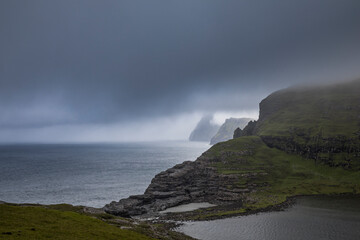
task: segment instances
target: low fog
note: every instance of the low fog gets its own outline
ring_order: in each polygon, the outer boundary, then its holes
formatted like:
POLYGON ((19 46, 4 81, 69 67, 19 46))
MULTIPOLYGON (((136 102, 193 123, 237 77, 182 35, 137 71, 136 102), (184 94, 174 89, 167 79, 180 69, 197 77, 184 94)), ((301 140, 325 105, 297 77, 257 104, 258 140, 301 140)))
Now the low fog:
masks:
POLYGON ((219 1, 215 0, 183 1, 156 0, 152 1, 140 0, 119 1, 115 0, 66 0, 62 1, 42 0, 25 1, 1 0, 0 8, 0 142, 98 142, 172 140, 187 139, 191 131, 204 114, 215 114, 214 121, 220 124, 228 117, 243 117, 258 118, 258 103, 273 91, 295 85, 353 80, 360 77, 360 2, 356 0, 297 0, 219 1))

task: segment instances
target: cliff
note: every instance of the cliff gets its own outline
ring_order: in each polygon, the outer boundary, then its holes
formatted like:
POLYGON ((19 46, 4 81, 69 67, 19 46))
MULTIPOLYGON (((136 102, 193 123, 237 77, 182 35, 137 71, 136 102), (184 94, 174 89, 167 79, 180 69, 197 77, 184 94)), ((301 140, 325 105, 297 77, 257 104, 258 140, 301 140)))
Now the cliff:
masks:
POLYGON ((224 124, 222 125, 221 126, 216 134, 211 139, 210 144, 213 145, 219 142, 221 142, 229 140, 233 138, 233 134, 235 130, 235 129, 239 128, 242 129, 246 126, 249 121, 254 120, 250 118, 229 118, 231 119, 226 119, 224 124))
POLYGON ((211 140, 212 136, 214 136, 218 130, 220 126, 216 124, 212 123, 213 117, 212 115, 206 115, 202 117, 202 118, 198 123, 194 130, 191 133, 189 137, 189 140, 192 141, 201 141, 208 142, 211 140))
POLYGON ((237 193, 247 191, 247 189, 226 189, 223 184, 233 185, 239 180, 231 176, 219 174, 213 164, 217 160, 205 153, 194 162, 188 161, 177 165, 155 176, 143 195, 139 195, 131 196, 127 199, 123 199, 118 202, 113 202, 105 206, 105 211, 114 215, 127 216, 140 215, 144 214, 155 213, 180 204, 199 202, 208 202, 218 204, 230 201, 241 201, 240 197, 237 193))
POLYGON ((360 80, 345 83, 323 86, 311 87, 291 88, 278 91, 270 95, 260 103, 260 112, 259 119, 256 123, 250 124, 243 130, 240 136, 256 135, 261 137, 264 142, 269 146, 278 148, 289 153, 295 153, 305 157, 313 159, 318 163, 323 163, 332 166, 339 166, 351 169, 360 169, 360 80))
POLYGON ((273 208, 282 204, 290 197, 298 195, 360 193, 360 178, 359 163, 360 141, 359 137, 360 125, 360 80, 336 85, 301 88, 292 88, 279 91, 272 94, 260 103, 260 116, 258 121, 252 121, 242 130, 236 130, 238 138, 214 145, 194 162, 185 162, 156 175, 143 195, 139 195, 108 204, 104 207, 105 211, 114 215, 129 216, 147 214, 155 214, 164 209, 182 204, 194 202, 208 202, 218 205, 215 207, 180 215, 189 219, 210 219, 230 216, 273 208))

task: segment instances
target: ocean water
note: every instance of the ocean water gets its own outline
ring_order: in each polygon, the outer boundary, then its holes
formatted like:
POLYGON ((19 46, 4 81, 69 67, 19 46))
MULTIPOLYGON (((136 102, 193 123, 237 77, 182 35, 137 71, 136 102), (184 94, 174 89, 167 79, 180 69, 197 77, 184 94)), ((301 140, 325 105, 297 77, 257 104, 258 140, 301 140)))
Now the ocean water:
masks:
POLYGON ((198 239, 209 240, 216 240, 220 239, 233 240, 331 240, 360 240, 360 197, 303 197, 298 199, 296 204, 284 211, 278 212, 271 212, 211 221, 191 222, 187 222, 177 230, 198 239))
POLYGON ((50 204, 65 203, 97 207, 102 207, 109 202, 137 194, 142 194, 150 183, 152 178, 158 173, 186 160, 194 160, 209 148, 208 144, 196 142, 182 142, 170 141, 168 142, 139 143, 97 144, 37 144, 15 145, 0 145, 0 201, 19 203, 31 203, 50 204))

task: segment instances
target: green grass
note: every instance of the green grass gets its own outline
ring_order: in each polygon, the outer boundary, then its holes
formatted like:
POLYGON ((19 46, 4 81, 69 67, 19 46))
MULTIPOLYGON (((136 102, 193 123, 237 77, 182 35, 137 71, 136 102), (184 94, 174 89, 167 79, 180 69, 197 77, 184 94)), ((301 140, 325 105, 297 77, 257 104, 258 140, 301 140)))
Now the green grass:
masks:
POLYGON ((296 89, 288 89, 276 92, 272 94, 263 101, 262 108, 267 108, 268 112, 259 124, 257 132, 258 135, 273 136, 288 136, 297 135, 301 137, 305 135, 311 137, 321 134, 324 138, 340 136, 356 137, 355 133, 359 132, 360 90, 360 81, 355 81, 346 84, 314 88, 296 89))
POLYGON ((239 138, 215 145, 207 153, 208 156, 212 156, 212 165, 215 166, 220 174, 231 174, 239 176, 239 182, 235 183, 237 188, 243 188, 247 185, 256 184, 256 191, 249 193, 246 197, 244 208, 253 210, 263 208, 283 202, 287 197, 299 195, 326 194, 353 193, 360 193, 360 171, 352 171, 337 167, 332 167, 322 164, 316 164, 314 160, 302 158, 301 156, 286 153, 278 149, 269 147, 257 136, 239 138), (244 177, 244 173, 258 173, 250 178, 244 177))
POLYGON ((81 206, 74 206, 67 204, 47 205, 25 204, 27 205, 11 204, 0 204, 0 239, 83 239, 116 239, 129 240, 133 239, 146 240, 150 239, 169 240, 183 240, 192 238, 183 234, 169 230, 170 225, 166 223, 158 224, 154 224, 142 221, 137 221, 132 219, 115 216, 97 211, 91 213, 81 206))
POLYGON ((128 240, 137 239, 141 240, 154 239, 145 235, 130 230, 122 229, 104 222, 96 218, 84 215, 73 211, 74 209, 68 212, 70 205, 63 206, 59 205, 62 210, 47 209, 40 206, 15 206, 4 204, 0 204, 0 239, 84 239, 130 239, 128 240))

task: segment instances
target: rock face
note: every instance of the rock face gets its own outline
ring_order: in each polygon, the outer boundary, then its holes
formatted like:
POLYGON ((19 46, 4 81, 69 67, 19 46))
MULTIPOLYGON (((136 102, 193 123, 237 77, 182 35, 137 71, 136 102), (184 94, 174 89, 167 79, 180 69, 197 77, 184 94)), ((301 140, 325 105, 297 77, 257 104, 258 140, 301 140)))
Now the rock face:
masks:
POLYGON ((167 208, 176 206, 182 204, 198 202, 207 202, 215 204, 230 204, 236 202, 237 204, 241 203, 241 193, 249 192, 249 189, 238 188, 227 189, 226 185, 235 185, 239 181, 238 176, 226 175, 219 174, 212 165, 222 159, 210 158, 205 153, 194 162, 187 161, 156 175, 143 195, 130 196, 129 198, 120 200, 119 202, 112 202, 103 208, 108 213, 125 217, 138 215, 149 214, 164 210, 167 208))
POLYGON ((233 139, 241 137, 243 134, 241 129, 240 128, 236 128, 233 134, 233 139))
POLYGON ((211 139, 216 133, 220 127, 219 125, 212 123, 213 117, 212 115, 205 115, 199 122, 195 128, 191 133, 189 137, 189 140, 192 141, 198 141, 209 142, 211 139))
POLYGON ((233 134, 235 130, 235 129, 239 128, 242 129, 246 126, 249 121, 254 120, 250 118, 229 118, 231 119, 226 119, 225 122, 220 128, 216 134, 216 135, 211 138, 210 144, 213 145, 219 142, 221 142, 229 140, 233 138, 233 134))

